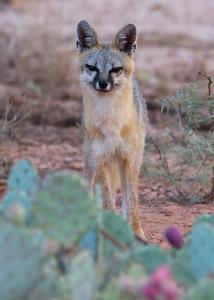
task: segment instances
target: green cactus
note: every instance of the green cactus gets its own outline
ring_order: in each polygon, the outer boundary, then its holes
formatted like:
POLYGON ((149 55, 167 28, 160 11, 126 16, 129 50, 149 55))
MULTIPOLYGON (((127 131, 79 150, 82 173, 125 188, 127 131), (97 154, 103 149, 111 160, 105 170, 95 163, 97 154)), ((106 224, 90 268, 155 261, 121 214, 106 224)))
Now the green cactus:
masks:
POLYGON ((22 160, 18 162, 17 162, 15 166, 13 167, 8 180, 8 189, 10 192, 14 192, 24 193, 30 196, 31 196, 32 199, 38 190, 39 185, 40 181, 40 178, 37 171, 28 160, 22 160))
POLYGON ((196 274, 193 271, 190 262, 190 257, 187 246, 185 247, 180 250, 176 252, 177 253, 172 252, 172 257, 170 257, 169 263, 173 272, 174 275, 179 284, 180 284, 185 287, 188 287, 194 284, 197 280, 196 274))
POLYGON ((130 226, 129 225, 122 216, 117 214, 112 211, 104 211, 103 214, 103 229, 108 233, 117 241, 121 244, 122 247, 118 246, 113 242, 112 243, 111 239, 105 238, 104 241, 104 249, 106 257, 110 258, 113 254, 113 253, 118 252, 127 248, 127 250, 132 247, 133 247, 134 243, 134 237, 130 226))
POLYGON ((42 246, 44 241, 44 235, 39 231, 30 232, 27 228, 21 227, 20 228, 6 222, 1 221, 0 225, 1 229, 0 236, 0 262, 1 268, 0 277, 1 299, 8 300, 20 300, 25 299, 25 295, 29 292, 40 277, 41 271, 44 261, 44 255, 42 250, 42 246))
POLYGON ((150 274, 154 272, 158 267, 167 263, 168 262, 168 258, 167 254, 164 250, 159 247, 155 246, 142 246, 134 249, 130 252, 124 255, 123 261, 123 265, 125 266, 129 264, 130 262, 134 262, 142 264, 147 274, 150 274))
POLYGON ((192 286, 196 282, 204 276, 214 273, 214 255, 212 255, 214 246, 214 227, 213 229, 214 220, 213 215, 201 215, 196 221, 191 233, 185 246, 171 258, 170 263, 172 268, 175 276, 179 283, 186 287, 192 286))
POLYGON ((55 172, 46 176, 41 183, 37 171, 26 161, 21 161, 12 170, 8 185, 8 190, 3 199, 0 209, 1 214, 0 223, 0 263, 1 267, 0 278, 1 299, 8 300, 72 300, 104 300, 135 299, 121 292, 118 279, 121 274, 129 274, 130 278, 136 278, 141 277, 147 279, 159 266, 169 264, 178 283, 187 291, 181 300, 214 300, 213 281, 204 278, 214 274, 214 215, 203 215, 198 218, 186 243, 180 251, 170 250, 166 251, 156 246, 143 246, 135 241, 132 230, 122 216, 110 211, 102 211, 99 187, 94 198, 90 193, 84 180, 79 176, 71 172, 55 172), (28 225, 30 226, 16 226, 17 224, 28 225))
POLYGON ((71 287, 71 299, 74 300, 94 300, 94 298, 96 290, 96 271, 94 263, 92 257, 88 251, 82 251, 79 253, 71 260, 70 265, 68 276, 71 287))
POLYGON ((207 223, 213 226, 214 226, 214 214, 204 214, 200 216, 199 216, 194 223, 195 224, 203 223, 207 223))
POLYGON ((203 280, 198 284, 190 289, 187 293, 182 299, 183 300, 213 300, 214 298, 214 285, 213 280, 210 280, 207 279, 203 280))
POLYGON ((31 164, 31 163, 25 160, 21 160, 13 167, 8 180, 8 190, 6 194, 3 198, 0 207, 0 211, 4 216, 13 221, 17 223, 26 224, 30 223, 31 217, 31 213, 32 203, 34 199, 39 186, 40 180, 38 173, 35 168, 31 164))
POLYGON ((188 248, 188 252, 190 259, 191 267, 193 272, 196 276, 199 279, 210 274, 214 274, 214 257, 213 253, 214 245, 214 227, 207 223, 200 223, 195 226, 194 226, 192 231, 190 237, 188 248))
POLYGON ((102 292, 98 293, 96 300, 109 300, 107 299, 116 300, 121 300, 119 299, 128 300, 135 300, 136 298, 136 294, 135 296, 128 293, 126 289, 130 290, 129 289, 130 285, 130 282, 132 286, 132 282, 136 283, 139 280, 146 277, 143 266, 141 264, 132 262, 126 269, 123 273, 118 276, 118 278, 113 277, 106 287, 102 292), (123 280, 124 276, 127 279, 123 280))
POLYGON ((60 242, 64 245, 69 245, 78 242, 85 234, 96 222, 96 202, 92 196, 88 191, 85 181, 79 175, 69 172, 56 172, 47 176, 42 183, 41 188, 37 195, 38 201, 34 204, 33 211, 33 226, 43 229, 48 236, 60 242))
POLYGON ((97 255, 98 237, 98 229, 96 225, 94 225, 83 237, 80 241, 79 243, 79 247, 82 249, 88 250, 96 261, 97 255))
POLYGON ((56 267, 56 263, 54 259, 50 259, 43 269, 41 275, 39 279, 36 283, 31 291, 26 295, 25 299, 32 300, 56 300, 70 300, 71 298, 71 288, 70 283, 67 276, 64 275, 59 272, 56 267))
POLYGON ((0 206, 0 211, 3 216, 12 222, 20 224, 29 224, 31 219, 31 215, 32 205, 31 201, 29 200, 29 196, 24 193, 22 193, 15 191, 10 191, 5 195, 0 206))
POLYGON ((95 300, 121 300, 119 299, 127 300, 131 300, 128 296, 122 295, 120 290, 116 279, 114 277, 108 284, 106 288, 103 290, 98 292, 96 296, 95 300))

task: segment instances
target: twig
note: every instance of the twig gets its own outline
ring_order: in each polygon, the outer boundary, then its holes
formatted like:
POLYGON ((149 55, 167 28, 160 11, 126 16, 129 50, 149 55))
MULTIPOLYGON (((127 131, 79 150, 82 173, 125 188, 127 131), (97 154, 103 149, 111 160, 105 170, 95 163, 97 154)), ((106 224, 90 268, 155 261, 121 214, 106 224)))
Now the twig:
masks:
POLYGON ((205 164, 208 158, 208 154, 206 154, 200 165, 195 174, 195 177, 198 176, 202 168, 205 164))
POLYGON ((107 239, 111 241, 114 245, 122 250, 125 250, 126 251, 131 249, 126 245, 121 242, 113 237, 109 232, 104 229, 100 229, 101 234, 107 239))
MULTIPOLYGON (((163 168, 165 171, 168 179, 172 186, 173 185, 175 187, 176 193, 177 194, 173 193, 170 189, 170 192, 174 194, 174 196, 177 201, 181 199, 180 198, 184 201, 186 198, 182 191, 181 191, 176 187, 173 179, 173 175, 170 170, 169 167, 167 159, 165 153, 162 152, 158 144, 158 143, 155 142, 153 138, 152 140, 153 144, 155 147, 157 152, 158 152, 160 160, 162 161, 163 168)), ((165 190, 165 194, 168 195, 169 193, 169 191, 167 190, 165 190)))

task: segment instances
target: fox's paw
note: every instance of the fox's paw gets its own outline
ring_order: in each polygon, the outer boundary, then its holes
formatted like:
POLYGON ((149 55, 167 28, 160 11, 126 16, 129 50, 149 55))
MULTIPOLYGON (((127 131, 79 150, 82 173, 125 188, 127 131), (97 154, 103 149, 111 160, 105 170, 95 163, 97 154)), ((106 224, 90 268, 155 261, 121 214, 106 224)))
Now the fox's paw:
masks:
POLYGON ((137 241, 141 242, 141 243, 146 245, 147 243, 148 245, 148 241, 145 236, 143 229, 139 229, 141 230, 135 231, 135 237, 137 241))

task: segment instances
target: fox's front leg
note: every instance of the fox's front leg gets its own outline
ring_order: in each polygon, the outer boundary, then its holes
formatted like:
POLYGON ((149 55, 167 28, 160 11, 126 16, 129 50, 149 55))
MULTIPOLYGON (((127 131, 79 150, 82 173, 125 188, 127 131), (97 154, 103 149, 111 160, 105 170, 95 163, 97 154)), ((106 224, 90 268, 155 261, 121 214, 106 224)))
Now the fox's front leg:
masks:
POLYGON ((137 167, 131 160, 130 162, 127 158, 122 165, 121 171, 122 182, 122 187, 124 196, 123 199, 126 203, 123 203, 123 207, 124 207, 123 211, 124 215, 127 220, 131 225, 136 236, 138 238, 146 242, 146 238, 143 229, 141 228, 140 219, 139 209, 138 196, 138 185, 139 167, 137 167))
POLYGON ((116 210, 115 205, 114 193, 114 189, 112 181, 110 169, 109 170, 108 166, 103 166, 96 170, 96 174, 94 184, 99 184, 101 187, 102 196, 103 200, 103 208, 106 209, 116 210))

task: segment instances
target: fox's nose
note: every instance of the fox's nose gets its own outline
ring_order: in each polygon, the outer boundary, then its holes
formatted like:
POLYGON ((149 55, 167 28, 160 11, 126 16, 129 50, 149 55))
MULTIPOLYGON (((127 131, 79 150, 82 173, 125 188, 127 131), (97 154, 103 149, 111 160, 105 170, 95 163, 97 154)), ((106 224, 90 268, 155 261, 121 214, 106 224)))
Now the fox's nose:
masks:
POLYGON ((100 89, 104 89, 107 88, 108 84, 108 82, 104 81, 99 81, 99 84, 98 82, 100 89))

